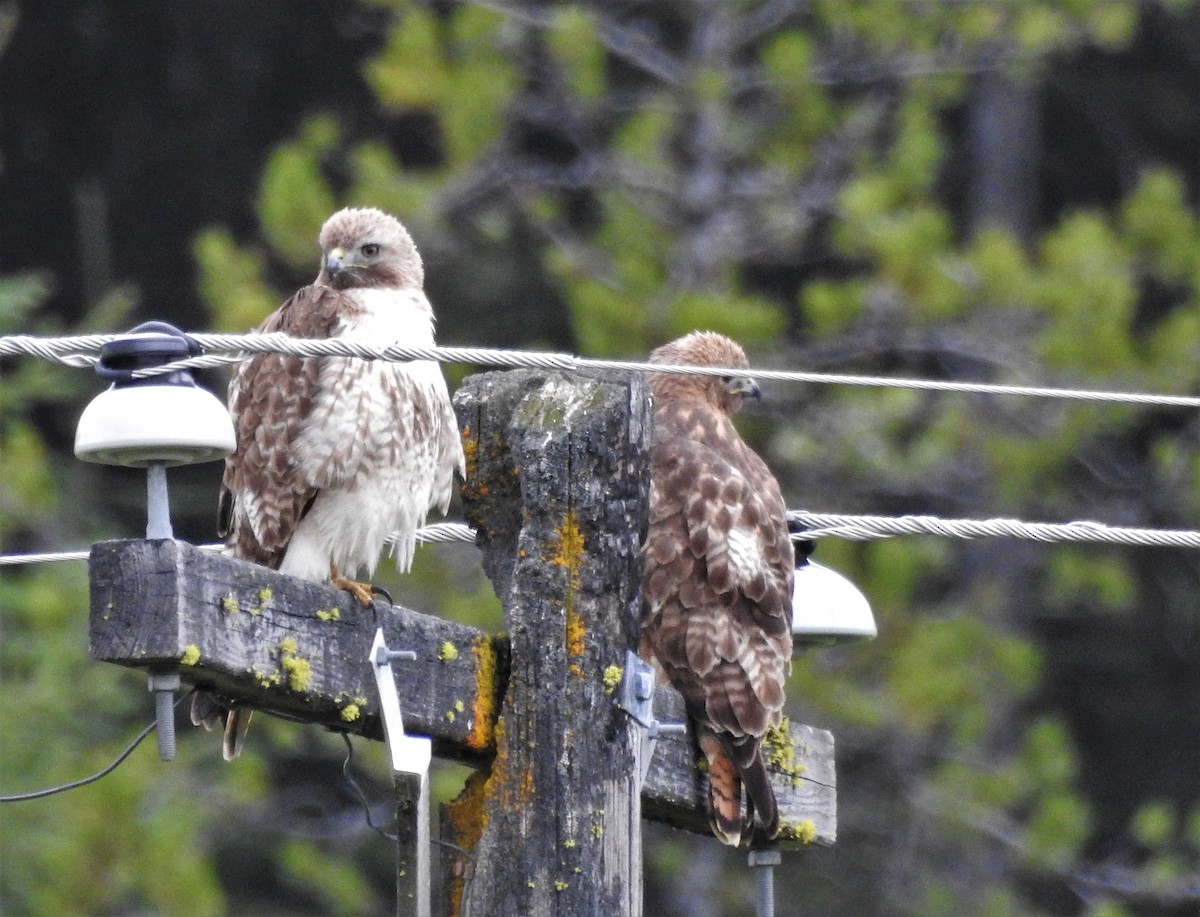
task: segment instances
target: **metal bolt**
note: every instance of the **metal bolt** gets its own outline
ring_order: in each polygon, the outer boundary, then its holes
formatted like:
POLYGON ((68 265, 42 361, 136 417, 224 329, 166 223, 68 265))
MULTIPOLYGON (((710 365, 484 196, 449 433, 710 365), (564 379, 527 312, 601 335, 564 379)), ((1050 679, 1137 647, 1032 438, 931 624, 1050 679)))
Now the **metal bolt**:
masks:
POLYGON ((161 462, 153 462, 147 466, 147 523, 146 536, 148 540, 169 539, 174 538, 170 520, 166 465, 161 462))
POLYGON ((159 758, 164 761, 174 760, 176 749, 174 714, 175 694, 182 684, 178 672, 151 672, 149 676, 149 690, 155 694, 156 726, 159 758))
POLYGON ((641 670, 635 673, 634 689, 636 698, 643 701, 648 700, 653 696, 653 691, 654 679, 651 671, 641 670))
POLYGON ((383 666, 395 661, 416 661, 417 655, 414 651, 402 650, 389 650, 384 646, 380 646, 376 653, 375 660, 375 666, 383 666))
POLYGON ((774 882, 774 867, 781 863, 781 855, 778 849, 772 848, 750 849, 748 856, 748 864, 755 869, 756 885, 756 917, 775 917, 774 882))
POLYGON ((683 722, 668 722, 660 721, 656 719, 651 722, 649 726, 649 737, 653 739, 657 739, 663 736, 672 735, 684 735, 687 731, 687 725, 683 722))

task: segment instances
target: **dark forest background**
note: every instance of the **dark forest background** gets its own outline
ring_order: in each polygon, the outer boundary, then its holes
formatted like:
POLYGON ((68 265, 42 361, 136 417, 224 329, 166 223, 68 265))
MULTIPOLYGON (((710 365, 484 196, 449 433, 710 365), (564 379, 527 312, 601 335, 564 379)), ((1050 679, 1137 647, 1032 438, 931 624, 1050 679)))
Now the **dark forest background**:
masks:
MULTIPOLYGON (((1187 0, 714 0, 572 3, 8 0, 0 3, 0 334, 116 331, 155 317, 195 330, 247 330, 316 271, 316 229, 338 205, 379 205, 408 224, 424 257, 442 343, 540 348, 636 357, 684 331, 709 326, 741 339, 756 366, 1186 394, 1200 389, 1200 12, 1187 0)), ((816 557, 850 575, 873 601, 881 634, 874 642, 813 652, 798 663, 788 691, 792 718, 833 730, 839 747, 839 844, 787 856, 779 880, 780 913, 812 915, 1200 915, 1200 556, 1185 550, 908 538, 863 544, 823 539, 816 557)), ((391 847, 368 829, 340 771, 344 749, 335 736, 260 716, 243 759, 223 764, 215 737, 187 730, 173 765, 144 749, 93 787, 0 811, 0 911, 6 914, 376 914, 392 909, 391 847)), ((1194 529, 1200 516, 1200 471, 1194 410, 772 383, 741 428, 779 474, 790 506, 828 512, 914 513, 1194 529)), ((81 563, 0 569, 0 794, 36 788, 98 770, 151 716, 143 678, 86 657, 86 573, 81 563)), ((142 476, 73 460, 74 422, 101 385, 88 373, 20 357, 0 362, 0 551, 52 551, 144 529, 142 476)), ((745 857, 707 840, 647 826, 647 914, 716 917, 752 911, 745 857)), ((470 546, 421 548, 412 577, 384 579, 401 604, 498 628, 497 606, 470 546)), ((175 533, 198 544, 214 540, 217 464, 171 473, 175 533)), ((353 764, 384 812, 389 788, 380 749, 362 745, 353 764)), ((456 794, 464 771, 447 765, 436 774, 440 799, 456 794)), ((454 383, 472 367, 446 367, 454 383)))

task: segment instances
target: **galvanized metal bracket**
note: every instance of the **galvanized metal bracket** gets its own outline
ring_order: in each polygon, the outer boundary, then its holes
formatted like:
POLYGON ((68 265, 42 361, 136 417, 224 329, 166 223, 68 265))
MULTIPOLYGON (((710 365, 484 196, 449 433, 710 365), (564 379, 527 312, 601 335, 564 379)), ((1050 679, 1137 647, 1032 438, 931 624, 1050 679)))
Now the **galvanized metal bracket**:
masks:
POLYGON ((639 782, 644 782, 648 773, 657 741, 660 736, 686 734, 687 723, 668 723, 657 720, 653 713, 653 700, 655 673, 652 666, 632 651, 627 651, 624 670, 619 687, 617 705, 623 710, 642 728, 639 761, 639 782))

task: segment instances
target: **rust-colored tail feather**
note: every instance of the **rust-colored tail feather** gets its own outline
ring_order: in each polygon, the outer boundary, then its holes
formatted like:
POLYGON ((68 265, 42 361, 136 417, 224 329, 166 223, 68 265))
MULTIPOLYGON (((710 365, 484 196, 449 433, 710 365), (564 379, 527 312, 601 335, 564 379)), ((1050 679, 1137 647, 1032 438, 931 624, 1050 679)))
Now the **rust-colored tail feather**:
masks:
POLYGON ((768 839, 777 836, 779 829, 779 814, 775 795, 759 751, 760 741, 751 737, 741 743, 728 745, 722 737, 702 727, 699 731, 699 744, 709 764, 710 806, 710 825, 714 834, 724 845, 737 846, 749 843, 753 835, 756 817, 768 839), (744 814, 742 810, 743 785, 747 796, 744 814))
POLYGON ((699 744, 708 762, 709 791, 709 818, 713 833, 721 843, 732 846, 739 846, 746 826, 743 820, 741 800, 741 783, 736 766, 715 734, 705 730, 700 733, 699 744))

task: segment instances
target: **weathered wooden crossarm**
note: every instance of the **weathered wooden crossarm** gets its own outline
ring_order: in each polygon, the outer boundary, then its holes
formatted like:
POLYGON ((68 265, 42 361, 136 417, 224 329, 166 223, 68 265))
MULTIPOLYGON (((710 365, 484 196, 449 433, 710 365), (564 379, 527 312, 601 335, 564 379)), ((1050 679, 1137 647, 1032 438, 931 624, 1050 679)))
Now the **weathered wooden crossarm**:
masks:
MULTIPOLYGON (((90 558, 91 603, 90 654, 98 660, 144 669, 178 668, 185 682, 210 685, 260 710, 382 740, 378 698, 367 656, 376 627, 381 625, 390 648, 414 650, 418 659, 394 664, 407 731, 431 737, 438 756, 479 763, 495 755, 495 719, 507 686, 509 641, 507 637, 378 602, 374 609, 365 609, 344 591, 288 577, 262 567, 201 550, 185 542, 128 540, 96 543, 90 558)), ((785 828, 813 824, 812 842, 832 843, 835 835, 832 736, 810 727, 791 725, 791 745, 779 745, 774 776, 785 828)), ((642 793, 644 816, 692 831, 707 831, 704 810, 708 785, 696 766, 691 736, 667 736, 659 740, 642 793)), ((682 698, 662 685, 655 694, 655 715, 667 723, 684 721, 682 698)))
POLYGON ((289 577, 257 565, 202 551, 182 541, 107 541, 93 546, 89 564, 91 593, 90 652, 94 658, 127 666, 178 669, 185 682, 210 686, 258 709, 376 739, 383 737, 377 691, 368 656, 376 627, 382 627, 389 648, 415 651, 417 659, 393 664, 407 731, 432 737, 437 755, 468 761, 484 759, 494 752, 493 728, 507 669, 508 640, 467 626, 378 602, 369 610, 342 590, 289 577))
MULTIPOLYGON (((772 732, 764 749, 780 812, 781 833, 778 846, 786 850, 811 844, 832 845, 836 840, 836 776, 834 764, 834 737, 829 731, 786 721, 780 732, 772 732)), ((707 817, 708 780, 697 762, 701 759, 690 731, 684 735, 665 735, 658 740, 641 796, 644 818, 698 833, 709 832, 707 817)), ((683 697, 669 687, 658 686, 654 700, 655 717, 662 722, 681 722, 685 720, 683 697)))

